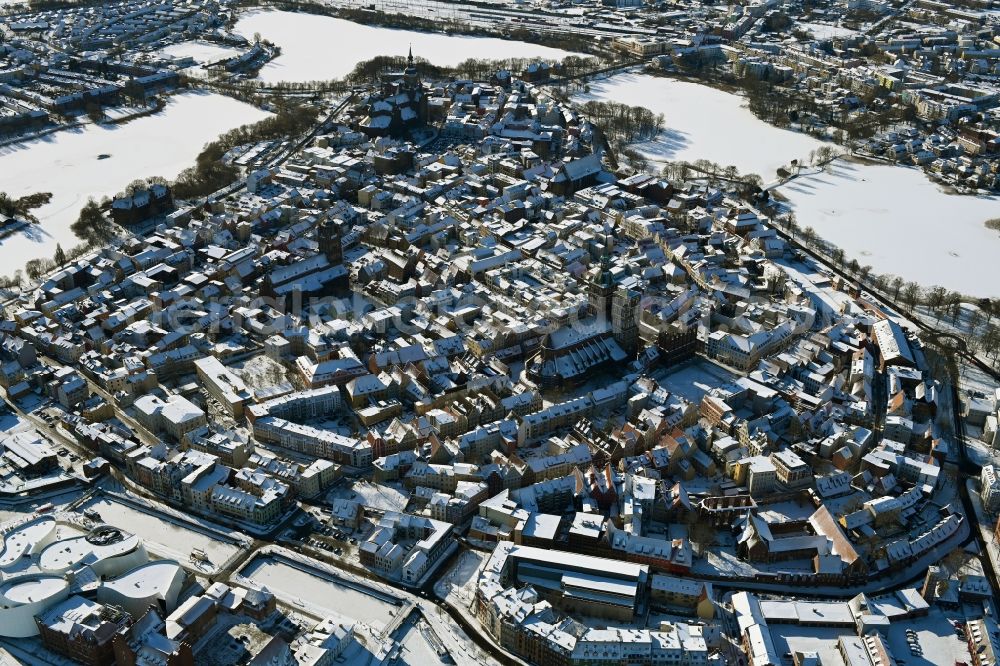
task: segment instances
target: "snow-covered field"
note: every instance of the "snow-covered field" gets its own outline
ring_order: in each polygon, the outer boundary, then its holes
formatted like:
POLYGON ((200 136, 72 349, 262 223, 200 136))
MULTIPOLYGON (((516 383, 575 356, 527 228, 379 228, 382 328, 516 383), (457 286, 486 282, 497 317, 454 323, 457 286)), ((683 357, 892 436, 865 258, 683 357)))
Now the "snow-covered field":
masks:
POLYGON ((738 377, 725 368, 711 361, 704 359, 698 359, 688 363, 675 371, 655 376, 661 386, 693 403, 698 404, 709 389, 725 385, 734 381, 738 377))
POLYGON ((816 39, 827 39, 841 37, 849 37, 857 34, 857 31, 851 29, 823 23, 797 22, 794 27, 811 32, 816 39))
POLYGON ((331 490, 327 495, 327 501, 343 498, 357 501, 366 507, 382 511, 404 511, 408 501, 408 495, 398 489, 386 484, 379 484, 361 480, 349 485, 341 485, 331 490))
POLYGON ((299 569, 285 562, 268 557, 258 557, 239 573, 244 576, 266 586, 277 594, 300 600, 310 605, 342 616, 347 619, 360 621, 378 629, 384 628, 391 620, 391 613, 397 610, 395 606, 376 597, 364 593, 346 585, 342 585, 299 569))
POLYGON ((451 597, 450 601, 457 606, 469 607, 474 599, 479 576, 479 571, 487 557, 486 553, 469 550, 462 553, 451 568, 441 577, 435 585, 435 593, 441 598, 451 597))
POLYGON ((848 257, 855 258, 863 265, 871 265, 876 273, 891 273, 926 286, 938 285, 977 297, 1000 296, 1000 265, 994 260, 1000 250, 1000 233, 987 229, 983 223, 988 219, 1000 216, 1000 197, 981 197, 950 195, 933 183, 919 169, 898 166, 862 164, 841 160, 834 163, 823 173, 798 178, 779 189, 794 209, 799 228, 812 227, 819 236, 842 248, 848 257))
POLYGON ((163 55, 174 58, 183 58, 190 57, 200 64, 216 62, 239 55, 238 49, 229 48, 203 41, 194 40, 173 44, 163 48, 158 52, 163 55))
POLYGON ((341 78, 353 70, 357 63, 382 55, 405 56, 411 44, 415 56, 424 58, 439 66, 451 66, 470 58, 497 59, 512 57, 563 59, 569 52, 538 45, 492 38, 484 38, 400 30, 365 25, 327 16, 281 11, 258 11, 248 13, 239 20, 234 31, 248 38, 255 33, 281 47, 281 55, 261 69, 258 77, 266 83, 282 81, 297 82, 341 78))
POLYGON ((183 527, 176 523, 147 512, 139 510, 105 496, 93 498, 79 507, 81 513, 89 509, 94 509, 99 513, 102 521, 129 531, 143 539, 148 550, 162 556, 176 558, 182 565, 187 563, 192 549, 201 549, 215 567, 220 566, 237 552, 238 546, 214 538, 200 531, 183 527))
POLYGON ((76 488, 57 495, 47 495, 39 497, 28 503, 15 506, 13 505, 3 505, 0 509, 0 525, 14 519, 24 519, 28 513, 32 512, 40 506, 47 503, 53 504, 54 510, 50 513, 54 513, 64 509, 66 505, 79 499, 83 491, 81 488, 76 488))
POLYGON ((234 371, 243 379, 247 386, 254 390, 259 389, 267 389, 288 383, 287 374, 284 366, 265 355, 261 354, 241 363, 233 366, 234 371))
POLYGON ((733 548, 726 548, 712 547, 706 551, 703 558, 695 559, 692 571, 697 574, 719 575, 751 577, 758 573, 757 569, 751 564, 740 559, 733 548))
POLYGON ((811 152, 826 144, 808 135, 773 127, 754 116, 746 107, 743 99, 737 95, 695 83, 641 74, 624 73, 590 83, 590 92, 575 96, 575 101, 583 103, 590 100, 609 101, 644 107, 664 115, 666 129, 655 140, 638 144, 634 147, 655 165, 674 160, 692 162, 705 159, 723 166, 735 165, 741 174, 757 173, 767 182, 775 178, 777 169, 795 159, 806 160, 811 152))
POLYGON ((33 211, 42 224, 29 226, 26 230, 0 240, 0 273, 9 275, 33 258, 51 258, 58 243, 66 249, 81 242, 69 229, 88 197, 113 196, 137 178, 156 176, 174 178, 184 169, 191 166, 204 145, 229 129, 264 118, 266 114, 256 108, 221 95, 201 93, 186 93, 172 97, 162 112, 119 125, 85 127, 62 131, 12 146, 0 147, 0 190, 16 197, 38 192, 52 192, 51 203, 33 211), (101 155, 110 155, 105 159, 97 159, 101 155))
POLYGON ((441 660, 435 647, 441 642, 427 622, 421 618, 416 621, 408 621, 404 626, 407 630, 400 640, 401 649, 399 658, 396 663, 402 666, 421 666, 429 664, 441 664, 446 663, 441 660))

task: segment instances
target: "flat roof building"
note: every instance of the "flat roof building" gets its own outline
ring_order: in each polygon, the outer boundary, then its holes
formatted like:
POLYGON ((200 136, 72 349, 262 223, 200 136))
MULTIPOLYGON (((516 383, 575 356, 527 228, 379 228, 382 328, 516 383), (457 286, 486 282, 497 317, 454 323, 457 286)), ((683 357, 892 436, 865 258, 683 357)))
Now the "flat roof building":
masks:
POLYGON ((568 611, 575 610, 585 615, 615 618, 631 621, 645 603, 649 577, 649 566, 557 550, 545 549, 500 542, 484 569, 484 578, 494 577, 501 585, 513 584, 530 585, 544 595, 549 596, 568 611))
POLYGON ((244 382, 213 356, 208 356, 194 362, 198 377, 210 394, 233 416, 237 418, 242 417, 244 406, 251 400, 251 395, 244 382))

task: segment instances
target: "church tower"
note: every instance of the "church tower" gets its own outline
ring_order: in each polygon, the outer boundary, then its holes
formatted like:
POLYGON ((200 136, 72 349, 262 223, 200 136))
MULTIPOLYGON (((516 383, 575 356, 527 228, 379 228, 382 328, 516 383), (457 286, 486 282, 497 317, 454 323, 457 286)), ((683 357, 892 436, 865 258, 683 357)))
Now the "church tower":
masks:
POLYGON ((269 271, 264 277, 261 283, 260 292, 260 296, 267 298, 276 298, 277 294, 276 290, 274 287, 272 278, 269 271))
POLYGON ((610 314, 614 289, 614 278, 611 272, 611 264, 610 255, 606 252, 601 258, 600 264, 588 273, 588 299, 590 308, 593 314, 606 320, 610 314))
POLYGON ((319 247, 319 251, 325 255, 331 265, 337 265, 342 263, 343 257, 343 252, 341 236, 339 224, 330 219, 325 219, 319 224, 317 238, 319 247))
POLYGON ((634 358, 638 348, 638 313, 641 294, 637 291, 625 286, 619 286, 613 295, 612 318, 613 336, 625 352, 634 358))
POLYGON ((420 80, 418 72, 416 68, 411 44, 407 60, 407 67, 404 72, 404 80, 406 85, 409 90, 414 90, 420 87, 420 80))

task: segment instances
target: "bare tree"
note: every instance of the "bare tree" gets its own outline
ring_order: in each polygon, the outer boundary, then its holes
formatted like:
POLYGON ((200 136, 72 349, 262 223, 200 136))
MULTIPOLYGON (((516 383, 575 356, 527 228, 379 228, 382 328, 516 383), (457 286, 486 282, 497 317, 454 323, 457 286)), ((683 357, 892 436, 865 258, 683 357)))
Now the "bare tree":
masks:
POLYGON ((1000 327, 993 324, 988 324, 982 332, 979 338, 979 347, 987 356, 991 358, 995 364, 997 357, 1000 352, 1000 327))
POLYGON ((891 285, 893 292, 893 299, 895 300, 899 298, 900 292, 904 283, 903 277, 898 276, 892 276, 891 279, 891 285))
POLYGON ((910 309, 914 308, 919 301, 920 300, 921 292, 919 285, 911 281, 912 282, 907 282, 903 288, 901 296, 903 303, 907 305, 910 309))
POLYGON ((926 305, 933 311, 935 311, 943 305, 947 291, 945 288, 935 285, 928 290, 926 294, 926 305))
POLYGON ((973 309, 969 316, 968 325, 965 336, 967 344, 972 344, 973 340, 978 340, 978 331, 985 321, 985 317, 979 309, 973 309))

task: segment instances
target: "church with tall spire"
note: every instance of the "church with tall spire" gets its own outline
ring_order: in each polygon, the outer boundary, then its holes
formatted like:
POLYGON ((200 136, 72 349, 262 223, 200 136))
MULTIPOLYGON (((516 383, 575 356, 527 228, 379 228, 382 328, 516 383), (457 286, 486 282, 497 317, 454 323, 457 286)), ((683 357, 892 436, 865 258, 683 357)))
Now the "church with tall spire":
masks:
POLYGON ((599 263, 591 268, 587 274, 587 282, 588 300, 591 314, 599 317, 602 321, 606 321, 611 313, 612 297, 615 290, 615 281, 611 269, 611 257, 610 236, 605 236, 605 247, 599 263))
POLYGON ((410 131, 426 125, 428 116, 428 98, 410 45, 405 68, 402 72, 395 72, 385 75, 381 79, 380 92, 369 100, 367 116, 359 124, 359 129, 370 137, 388 136, 403 137, 410 131))
POLYGON ((407 60, 407 67, 404 72, 404 78, 407 85, 410 89, 414 89, 420 86, 420 81, 418 72, 415 63, 412 49, 412 45, 410 45, 407 60))

